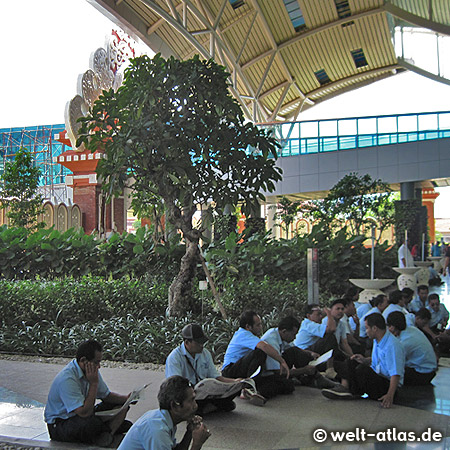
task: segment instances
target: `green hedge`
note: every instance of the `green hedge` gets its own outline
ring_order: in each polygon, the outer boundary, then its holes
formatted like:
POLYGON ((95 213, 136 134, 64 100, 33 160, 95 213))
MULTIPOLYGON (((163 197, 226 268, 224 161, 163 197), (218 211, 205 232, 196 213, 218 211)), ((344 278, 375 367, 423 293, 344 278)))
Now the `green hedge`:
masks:
POLYGON ((209 291, 201 292, 196 288, 194 294, 202 312, 198 315, 190 314, 183 318, 166 318, 165 313, 167 301, 168 284, 142 280, 138 281, 116 280, 107 281, 97 277, 86 277, 79 280, 70 279, 46 282, 16 281, 0 280, 0 351, 11 352, 73 356, 80 341, 93 337, 104 343, 105 357, 109 359, 143 362, 163 363, 169 352, 180 343, 180 332, 184 325, 191 322, 202 323, 210 339, 208 347, 219 362, 233 333, 238 327, 238 317, 244 308, 251 308, 260 313, 267 328, 275 325, 281 317, 290 313, 300 316, 305 302, 304 283, 279 282, 266 279, 261 283, 251 280, 234 288, 230 285, 221 297, 230 318, 225 321, 216 310, 216 306, 209 291))

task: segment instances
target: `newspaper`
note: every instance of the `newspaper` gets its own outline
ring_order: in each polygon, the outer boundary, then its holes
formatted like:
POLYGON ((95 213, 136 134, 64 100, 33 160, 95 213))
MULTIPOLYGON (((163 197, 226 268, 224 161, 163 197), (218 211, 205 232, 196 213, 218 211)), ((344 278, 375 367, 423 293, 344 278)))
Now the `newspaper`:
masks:
POLYGON ((128 408, 130 404, 134 404, 143 397, 144 390, 150 385, 150 383, 138 388, 134 389, 124 404, 120 407, 115 408, 110 410, 100 411, 96 412, 94 415, 99 416, 105 420, 110 420, 122 411, 128 408))
POLYGON ((238 393, 243 389, 246 388, 255 393, 257 392, 255 383, 253 379, 249 378, 240 381, 232 382, 223 382, 213 378, 207 378, 197 383, 194 388, 197 400, 203 400, 207 398, 226 398, 238 393))
POLYGON ((333 351, 334 350, 330 350, 322 355, 318 358, 317 359, 310 362, 309 365, 314 366, 316 366, 322 363, 327 361, 328 359, 332 357, 333 351))

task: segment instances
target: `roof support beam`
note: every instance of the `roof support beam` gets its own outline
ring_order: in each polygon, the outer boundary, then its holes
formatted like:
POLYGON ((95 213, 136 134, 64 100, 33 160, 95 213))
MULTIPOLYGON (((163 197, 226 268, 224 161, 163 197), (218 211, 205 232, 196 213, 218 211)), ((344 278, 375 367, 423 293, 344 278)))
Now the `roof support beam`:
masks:
POLYGON ((450 36, 450 27, 449 25, 433 21, 434 20, 424 18, 416 15, 408 11, 398 7, 389 2, 384 5, 383 9, 394 16, 403 20, 420 27, 432 30, 438 33, 450 36))
POLYGON ((399 65, 405 68, 406 69, 433 80, 439 82, 443 83, 447 85, 450 85, 450 79, 442 77, 442 76, 429 72, 419 67, 409 63, 403 59, 399 57, 398 59, 399 63, 399 65))

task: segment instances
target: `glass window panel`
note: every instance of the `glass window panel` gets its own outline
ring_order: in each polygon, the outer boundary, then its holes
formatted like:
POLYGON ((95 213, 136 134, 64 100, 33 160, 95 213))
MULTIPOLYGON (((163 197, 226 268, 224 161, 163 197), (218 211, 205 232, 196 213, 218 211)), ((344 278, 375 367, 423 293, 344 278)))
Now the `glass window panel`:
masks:
POLYGON ((424 130, 437 130, 438 126, 437 118, 437 114, 428 114, 424 115, 420 115, 418 116, 419 122, 419 131, 424 130))
POLYGON ((357 120, 355 119, 344 119, 338 121, 338 133, 340 136, 347 135, 356 135, 357 133, 357 120))
POLYGON ((399 116, 398 119, 398 131, 401 132, 416 131, 417 129, 417 115, 410 115, 406 116, 399 116))
POLYGON ((397 131, 397 121, 395 116, 393 117, 382 117, 378 118, 378 133, 396 133, 397 131))
POLYGON ((337 120, 333 120, 329 121, 323 121, 319 122, 319 133, 321 137, 324 136, 337 136, 337 120))
POLYGON ((377 131, 377 127, 376 118, 365 118, 363 119, 358 119, 358 134, 375 134, 377 131))
POLYGON ((304 122, 300 124, 300 136, 303 138, 313 137, 317 137, 318 135, 318 124, 317 120, 312 122, 304 122))

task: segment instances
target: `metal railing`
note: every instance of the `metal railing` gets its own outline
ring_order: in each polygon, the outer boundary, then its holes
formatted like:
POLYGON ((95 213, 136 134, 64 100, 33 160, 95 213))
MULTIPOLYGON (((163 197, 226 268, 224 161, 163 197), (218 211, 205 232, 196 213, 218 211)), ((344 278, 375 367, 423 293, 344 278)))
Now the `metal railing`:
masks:
POLYGON ((450 138, 450 112, 428 112, 422 113, 331 119, 312 121, 291 122, 264 124, 259 124, 260 127, 273 130, 277 139, 281 146, 279 150, 279 156, 292 156, 304 154, 318 153, 393 144, 397 144, 435 139, 450 138))

